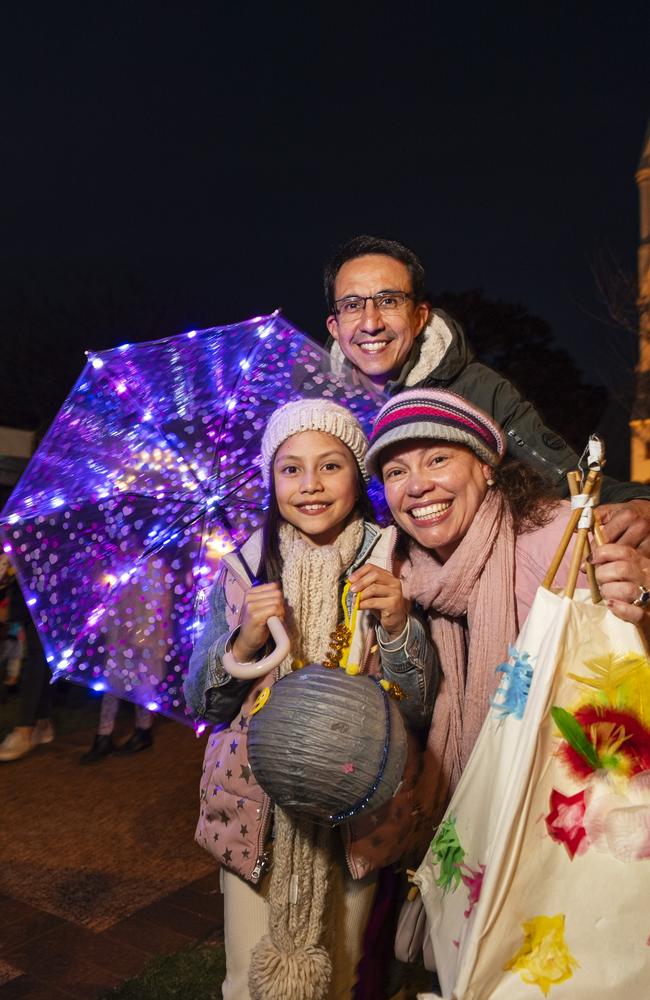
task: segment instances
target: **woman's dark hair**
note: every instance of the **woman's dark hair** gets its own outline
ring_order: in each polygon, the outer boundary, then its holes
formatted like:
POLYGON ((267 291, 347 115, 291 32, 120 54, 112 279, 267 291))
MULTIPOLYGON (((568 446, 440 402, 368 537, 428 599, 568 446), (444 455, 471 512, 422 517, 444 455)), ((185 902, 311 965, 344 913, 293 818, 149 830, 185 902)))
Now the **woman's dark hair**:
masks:
POLYGON ((427 296, 425 285, 425 272, 421 260, 411 249, 397 241, 365 235, 361 235, 350 239, 339 247, 326 263, 324 269, 324 288, 328 311, 332 312, 334 308, 334 292, 336 276, 343 265, 352 259, 373 254, 392 257, 405 265, 409 271, 412 287, 411 292, 416 303, 422 302, 427 296))
MULTIPOLYGON (((283 520, 279 511, 272 475, 269 496, 269 504, 263 529, 262 546, 262 553, 258 577, 261 582, 281 582, 283 563, 280 551, 279 530, 283 520)), ((367 521, 376 521, 376 515, 368 493, 367 486, 355 461, 355 467, 357 475, 357 488, 358 496, 354 511, 363 517, 367 521)))
POLYGON ((524 463, 516 461, 503 463, 493 471, 494 488, 500 490, 509 506, 513 521, 514 530, 516 535, 528 533, 549 523, 559 503, 558 495, 552 484, 539 473, 524 463))
MULTIPOLYGON (((550 482, 529 466, 524 463, 516 461, 507 461, 492 471, 494 486, 490 489, 499 489, 509 507, 512 516, 515 535, 526 534, 549 523, 560 501, 557 493, 550 482)), ((394 555, 399 562, 408 559, 409 544, 419 544, 398 526, 398 538, 394 555)))

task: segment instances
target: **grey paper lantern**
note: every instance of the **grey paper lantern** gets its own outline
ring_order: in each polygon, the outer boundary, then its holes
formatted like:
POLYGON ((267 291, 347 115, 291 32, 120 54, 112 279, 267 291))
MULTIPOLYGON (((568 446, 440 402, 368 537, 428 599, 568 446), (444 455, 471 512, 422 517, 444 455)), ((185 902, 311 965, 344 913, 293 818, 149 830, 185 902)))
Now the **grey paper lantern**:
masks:
POLYGON ((249 761, 256 779, 272 800, 287 810, 307 814, 318 820, 335 824, 362 812, 374 811, 390 799, 398 788, 406 762, 407 746, 405 727, 397 703, 370 676, 350 676, 343 669, 327 669, 318 664, 311 664, 280 679, 271 689, 269 700, 250 720, 248 734, 249 761))

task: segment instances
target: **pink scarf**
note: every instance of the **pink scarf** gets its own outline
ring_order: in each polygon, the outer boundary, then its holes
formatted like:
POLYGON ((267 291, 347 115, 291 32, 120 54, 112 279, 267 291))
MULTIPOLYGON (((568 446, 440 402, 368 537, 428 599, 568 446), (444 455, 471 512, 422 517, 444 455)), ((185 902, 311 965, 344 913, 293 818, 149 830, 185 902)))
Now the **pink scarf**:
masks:
POLYGON ((489 490, 461 544, 443 565, 432 554, 413 545, 402 569, 404 592, 428 611, 431 635, 439 654, 442 674, 427 743, 427 786, 432 789, 435 820, 440 818, 466 764, 488 710, 490 697, 496 689, 499 679, 494 669, 507 657, 507 646, 517 638, 517 620, 514 587, 515 537, 510 513, 497 490, 489 490))

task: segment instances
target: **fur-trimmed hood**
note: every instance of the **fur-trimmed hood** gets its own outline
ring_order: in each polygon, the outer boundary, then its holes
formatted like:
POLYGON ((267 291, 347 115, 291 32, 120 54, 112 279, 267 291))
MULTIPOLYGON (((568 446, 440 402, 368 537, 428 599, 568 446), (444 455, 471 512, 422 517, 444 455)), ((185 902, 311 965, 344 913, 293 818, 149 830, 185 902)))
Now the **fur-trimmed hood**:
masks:
MULTIPOLYGON (((411 355, 396 381, 387 384, 388 391, 396 392, 400 389, 421 386, 445 386, 454 380, 459 374, 474 358, 461 326, 451 317, 441 310, 431 309, 426 327, 422 333, 416 338, 411 355)), ((333 371, 341 371, 347 363, 339 344, 332 339, 330 349, 333 371)))

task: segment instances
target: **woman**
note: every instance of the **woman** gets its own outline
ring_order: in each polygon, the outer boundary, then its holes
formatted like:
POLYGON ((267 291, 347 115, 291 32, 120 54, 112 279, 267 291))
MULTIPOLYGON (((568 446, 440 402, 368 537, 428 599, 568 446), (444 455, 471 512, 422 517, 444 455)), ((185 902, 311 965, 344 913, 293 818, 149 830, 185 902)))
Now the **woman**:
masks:
MULTIPOLYGON (((504 661, 528 613, 536 591, 556 551, 570 515, 570 504, 556 500, 541 480, 520 464, 500 466, 506 450, 503 432, 488 415, 459 396, 444 390, 423 389, 401 394, 385 405, 376 417, 366 461, 367 469, 382 478, 386 499, 396 524, 405 534, 402 576, 405 592, 429 612, 431 635, 439 653, 442 674, 428 741, 430 788, 435 789, 434 820, 440 817, 470 755, 498 682, 495 666, 504 661)), ((592 557, 602 595, 615 614, 628 621, 643 621, 649 560, 623 545, 602 545, 592 557)), ((566 577, 566 559, 556 578, 560 586, 566 577)))
POLYGON ((274 682, 269 674, 255 682, 237 681, 224 672, 222 658, 228 648, 239 662, 256 661, 269 643, 268 619, 274 615, 285 621, 292 640, 291 655, 279 666, 280 677, 302 662, 323 661, 341 614, 341 595, 350 620, 356 592, 360 596, 350 650, 358 648, 360 672, 382 673, 410 695, 400 705, 412 725, 428 726, 437 676, 432 650, 421 624, 409 612, 399 580, 391 572, 395 530, 381 531, 374 522, 364 479, 365 435, 352 413, 329 401, 318 399, 288 403, 272 415, 262 440, 261 466, 271 497, 264 532, 255 534, 237 555, 225 557, 225 569, 211 593, 209 618, 193 652, 185 688, 187 703, 199 715, 222 726, 208 742, 201 788, 201 811, 196 840, 219 859, 223 872, 227 974, 223 987, 223 998, 272 997, 300 1000, 351 996, 364 928, 374 894, 376 870, 402 856, 413 825, 415 767, 408 766, 403 785, 388 805, 369 818, 342 825, 341 834, 277 809, 257 784, 249 766, 246 745, 248 720, 260 690, 274 682), (273 848, 270 884, 262 877, 273 848), (253 574, 263 579, 262 585, 250 586, 253 574), (346 578, 352 585, 341 594, 346 578))

